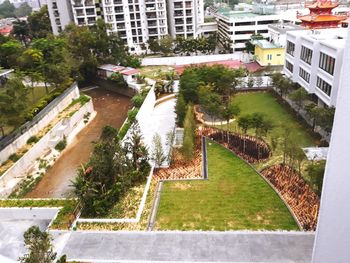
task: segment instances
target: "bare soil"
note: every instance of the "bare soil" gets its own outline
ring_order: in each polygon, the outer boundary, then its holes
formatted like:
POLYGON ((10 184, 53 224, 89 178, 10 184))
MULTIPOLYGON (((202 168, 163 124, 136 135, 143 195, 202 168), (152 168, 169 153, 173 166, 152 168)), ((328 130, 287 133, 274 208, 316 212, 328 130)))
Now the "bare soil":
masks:
POLYGON ((73 143, 70 144, 55 163, 48 171, 43 178, 33 190, 25 197, 30 198, 57 198, 68 197, 72 195, 71 181, 76 176, 78 167, 87 161, 93 148, 93 142, 98 140, 102 128, 107 125, 117 128, 121 127, 127 115, 127 111, 131 108, 131 103, 130 98, 99 88, 84 92, 88 95, 92 97, 94 106, 97 113, 96 117, 79 133, 73 143))

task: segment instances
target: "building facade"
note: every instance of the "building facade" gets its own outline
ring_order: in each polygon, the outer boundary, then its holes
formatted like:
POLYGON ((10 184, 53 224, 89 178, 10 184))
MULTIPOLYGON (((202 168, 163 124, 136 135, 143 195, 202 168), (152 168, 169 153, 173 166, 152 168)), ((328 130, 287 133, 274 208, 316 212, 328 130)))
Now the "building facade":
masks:
POLYGON ((317 97, 319 105, 324 106, 336 106, 337 95, 338 93, 340 74, 343 62, 343 54, 347 30, 343 28, 335 29, 306 30, 298 31, 287 32, 286 54, 285 57, 284 72, 286 76, 290 77, 292 81, 299 84, 309 93, 317 97))
POLYGON ((104 0, 48 0, 48 5, 51 22, 54 34, 58 34, 68 24, 73 22, 78 25, 91 25, 95 24, 97 19, 102 19, 111 26, 110 32, 118 32, 120 36, 125 42, 131 52, 138 53, 142 53, 145 49, 148 39, 159 39, 169 34, 174 38, 178 36, 189 37, 197 37, 204 19, 204 13, 203 0, 104 0))
POLYGON ((71 7, 72 7, 69 1, 70 0, 47 0, 47 3, 50 20, 52 29, 54 34, 56 35, 60 33, 68 24, 72 23, 73 19, 73 16, 71 7))
POLYGON ((266 40, 269 36, 268 31, 268 26, 272 24, 276 24, 282 20, 287 21, 288 18, 283 16, 283 14, 262 15, 258 13, 235 11, 225 11, 223 12, 219 11, 213 12, 218 24, 218 32, 220 40, 229 40, 233 51, 242 51, 246 49, 245 43, 251 40, 251 36, 254 34, 261 34, 266 40))
POLYGON ((284 48, 280 45, 275 44, 264 39, 260 40, 251 41, 255 46, 254 54, 256 58, 256 61, 262 66, 279 66, 284 65, 284 57, 285 55, 284 48))

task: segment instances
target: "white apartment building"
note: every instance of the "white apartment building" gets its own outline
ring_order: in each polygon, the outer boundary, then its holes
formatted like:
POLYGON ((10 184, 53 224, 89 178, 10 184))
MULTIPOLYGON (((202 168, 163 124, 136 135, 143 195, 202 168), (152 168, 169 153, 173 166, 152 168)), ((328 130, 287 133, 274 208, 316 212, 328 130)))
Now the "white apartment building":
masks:
POLYGON ((71 5, 68 0, 47 0, 47 3, 49 15, 53 32, 56 35, 60 33, 65 27, 73 21, 73 16, 72 12, 71 5))
POLYGON ((283 70, 286 76, 290 77, 292 81, 299 84, 309 93, 317 97, 319 105, 324 106, 335 106, 338 92, 340 75, 343 62, 343 54, 347 29, 343 28, 336 28, 334 29, 306 30, 287 32, 287 37, 285 63, 283 70))
POLYGON ((203 0, 167 0, 168 15, 169 31, 170 35, 174 38, 181 36, 186 38, 189 37, 197 37, 199 33, 199 29, 200 25, 204 23, 204 9, 203 0))
POLYGON ((58 34, 68 24, 72 22, 78 25, 93 25, 98 18, 102 18, 106 23, 111 25, 111 32, 118 32, 120 36, 128 46, 130 51, 134 53, 144 53, 145 45, 149 39, 158 39, 169 34, 174 37, 181 35, 185 37, 197 37, 200 26, 199 25, 204 19, 203 0, 167 0, 133 0, 48 0, 49 13, 54 34, 58 34))

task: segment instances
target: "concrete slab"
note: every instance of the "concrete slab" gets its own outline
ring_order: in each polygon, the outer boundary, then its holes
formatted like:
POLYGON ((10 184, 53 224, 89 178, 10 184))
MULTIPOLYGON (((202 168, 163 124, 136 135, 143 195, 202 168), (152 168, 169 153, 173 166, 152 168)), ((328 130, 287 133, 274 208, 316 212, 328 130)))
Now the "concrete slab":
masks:
POLYGON ((23 233, 30 227, 34 225, 38 225, 41 230, 45 230, 49 224, 51 220, 49 219, 27 220, 17 220, 11 219, 13 220, 0 220, 0 262, 10 262, 17 261, 19 257, 23 255, 26 251, 24 244, 23 233))
POLYGON ((72 232, 72 233, 62 253, 67 255, 69 260, 85 261, 90 262, 272 262, 285 263, 290 262, 305 263, 311 261, 311 257, 314 237, 314 233, 292 232, 125 232, 121 231, 113 232, 77 232, 72 232))

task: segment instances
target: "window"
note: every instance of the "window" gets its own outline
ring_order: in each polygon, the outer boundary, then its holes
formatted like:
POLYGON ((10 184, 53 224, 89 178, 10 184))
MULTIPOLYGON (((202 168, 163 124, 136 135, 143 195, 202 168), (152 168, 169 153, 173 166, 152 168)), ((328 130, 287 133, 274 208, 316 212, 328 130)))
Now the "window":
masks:
POLYGON ((333 75, 334 74, 335 60, 333 57, 329 56, 324 53, 320 52, 320 54, 319 67, 331 75, 333 75))
POLYGON ((312 56, 313 52, 311 49, 307 48, 304 46, 302 46, 301 50, 301 54, 300 56, 301 60, 302 60, 308 64, 311 65, 312 56))
POLYGON ((272 54, 268 54, 267 56, 267 60, 272 60, 272 54))
POLYGON ((303 79, 308 83, 310 82, 310 74, 302 68, 300 68, 299 71, 299 76, 303 79))
POLYGON ((329 96, 331 95, 332 86, 322 79, 323 78, 317 77, 317 87, 321 90, 326 94, 329 96))
POLYGON ((286 59, 286 67, 292 74, 293 72, 293 64, 292 64, 288 61, 286 59))
POLYGON ((294 56, 295 48, 295 44, 293 42, 287 41, 287 43, 286 52, 292 56, 294 56))

